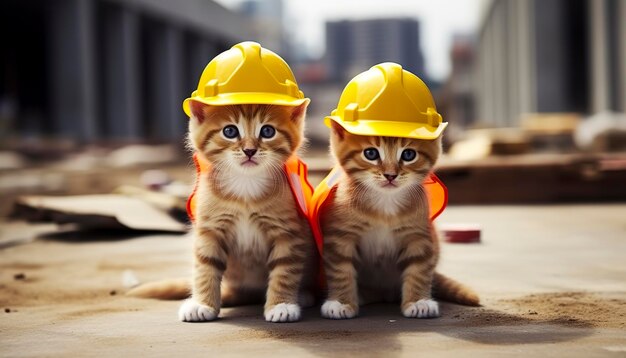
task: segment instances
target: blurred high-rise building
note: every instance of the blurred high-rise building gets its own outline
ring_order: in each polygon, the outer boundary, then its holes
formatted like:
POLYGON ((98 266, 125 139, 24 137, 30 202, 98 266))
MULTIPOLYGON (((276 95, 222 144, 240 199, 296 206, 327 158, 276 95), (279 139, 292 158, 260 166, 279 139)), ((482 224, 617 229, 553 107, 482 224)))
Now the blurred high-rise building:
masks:
POLYGON ((252 33, 253 38, 267 48, 277 53, 286 60, 289 60, 288 47, 283 25, 284 9, 283 0, 245 0, 239 4, 239 12, 247 16, 249 20, 248 25, 252 33))
POLYGON ((479 37, 476 72, 474 76, 477 90, 477 117, 480 122, 497 126, 516 125, 525 113, 570 112, 590 114, 606 110, 626 112, 626 0, 529 0, 523 1, 489 0, 483 2, 483 14, 479 37))
POLYGON ((474 76, 476 37, 472 34, 457 34, 453 36, 451 50, 450 49, 451 72, 448 78, 442 86, 434 93, 436 100, 438 109, 443 113, 445 119, 455 125, 449 130, 459 130, 471 126, 475 119, 474 76))
POLYGON ((0 69, 0 143, 12 138, 41 138, 64 139, 81 143, 94 142, 182 141, 188 123, 180 105, 196 86, 201 72, 212 57, 240 41, 249 38, 245 17, 230 11, 210 0, 163 1, 159 0, 2 0, 0 4, 1 47, 0 69))
POLYGON ((326 23, 326 49, 324 61, 327 68, 327 74, 330 80, 337 81, 344 81, 378 63, 390 61, 400 63, 406 69, 425 79, 424 62, 420 44, 420 32, 419 23, 416 19, 402 18, 392 18, 388 19, 353 20, 331 21, 326 23))

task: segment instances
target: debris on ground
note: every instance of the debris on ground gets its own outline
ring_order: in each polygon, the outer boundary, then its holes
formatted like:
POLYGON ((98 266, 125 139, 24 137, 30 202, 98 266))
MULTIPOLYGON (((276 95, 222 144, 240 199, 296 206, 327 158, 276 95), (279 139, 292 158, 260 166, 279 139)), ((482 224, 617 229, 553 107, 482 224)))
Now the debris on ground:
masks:
POLYGON ((121 229, 151 231, 178 232, 182 233, 186 231, 186 225, 174 219, 170 215, 142 200, 122 195, 109 194, 105 195, 82 195, 61 197, 47 196, 24 196, 17 199, 12 216, 33 221, 53 222, 59 224, 73 224, 84 229, 121 229))
POLYGON ((576 130, 574 137, 579 148, 595 152, 611 152, 626 151, 626 114, 608 111, 604 111, 588 117, 585 121, 584 120, 576 130))
POLYGON ((180 151, 175 146, 169 145, 131 145, 118 149, 114 150, 107 155, 107 164, 112 167, 129 167, 141 165, 149 165, 173 163, 181 159, 180 151))
POLYGON ((137 286, 141 283, 137 277, 132 270, 125 270, 122 275, 122 285, 126 288, 132 288, 137 286))
POLYGON ((18 153, 9 151, 0 151, 0 170, 10 170, 19 169, 25 167, 27 162, 23 156, 18 153))
POLYGON ((127 185, 120 186, 113 191, 114 194, 118 194, 138 199, 149 204, 158 209, 168 214, 177 220, 185 224, 188 220, 186 208, 187 197, 190 191, 189 186, 185 185, 183 190, 173 189, 178 191, 177 195, 173 195, 167 192, 165 188, 168 188, 172 185, 179 185, 174 182, 163 187, 161 191, 150 190, 139 187, 127 185))
POLYGON ((476 224, 446 224, 438 226, 440 231, 441 231, 443 240, 449 243, 480 243, 481 239, 481 229, 480 225, 476 224))
POLYGON ((18 273, 13 276, 14 280, 24 280, 26 279, 26 275, 23 273, 18 273))

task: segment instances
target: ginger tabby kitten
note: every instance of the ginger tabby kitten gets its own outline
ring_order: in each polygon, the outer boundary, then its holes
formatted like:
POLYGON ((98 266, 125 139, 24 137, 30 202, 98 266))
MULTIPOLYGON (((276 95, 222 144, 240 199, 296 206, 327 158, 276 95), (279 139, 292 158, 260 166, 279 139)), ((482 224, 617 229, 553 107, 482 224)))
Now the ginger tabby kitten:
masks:
MULTIPOLYGON (((297 107, 266 105, 245 105, 211 106, 196 102, 191 103, 192 116, 189 127, 189 143, 210 164, 212 169, 199 178, 196 198, 197 206, 193 231, 195 236, 194 249, 194 267, 191 298, 185 301, 179 309, 179 318, 183 321, 211 321, 218 316, 221 306, 265 302, 264 312, 265 320, 273 322, 299 321, 301 313, 298 294, 313 287, 315 279, 316 250, 309 225, 298 213, 283 167, 288 158, 296 153, 303 141, 303 128, 307 102, 297 107)), ((299 296, 308 305, 312 304, 312 296, 305 294, 299 296)))
POLYGON ((429 218, 429 210, 424 190, 421 184, 432 169, 441 152, 441 138, 434 140, 352 135, 338 124, 332 120, 331 141, 331 152, 345 173, 339 181, 333 200, 329 202, 320 219, 320 223, 324 236, 324 265, 328 289, 328 297, 321 309, 322 316, 333 319, 355 318, 361 305, 374 302, 401 302, 401 311, 405 317, 426 318, 439 316, 438 303, 432 299, 433 284, 441 298, 469 305, 478 305, 478 296, 460 284, 434 271, 440 254, 438 240, 429 218))

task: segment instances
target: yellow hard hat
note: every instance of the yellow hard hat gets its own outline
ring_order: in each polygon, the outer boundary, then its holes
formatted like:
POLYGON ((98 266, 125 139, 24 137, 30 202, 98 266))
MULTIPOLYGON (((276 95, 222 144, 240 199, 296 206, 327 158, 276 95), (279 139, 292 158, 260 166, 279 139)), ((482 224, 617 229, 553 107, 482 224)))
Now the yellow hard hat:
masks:
POLYGON ((307 100, 299 89, 294 76, 287 63, 278 55, 254 42, 242 42, 215 57, 205 68, 198 83, 198 88, 183 103, 183 108, 186 114, 190 117, 189 101, 193 100, 212 105, 255 104, 269 104, 291 106, 298 106, 307 100))
POLYGON ((349 132, 358 135, 402 137, 422 139, 437 139, 449 123, 442 121, 442 117, 437 111, 431 94, 425 83, 415 75, 405 70, 399 64, 387 62, 376 65, 353 78, 347 85, 343 91, 336 109, 332 111, 330 116, 325 117, 325 124, 330 127, 331 120, 336 122, 349 132))

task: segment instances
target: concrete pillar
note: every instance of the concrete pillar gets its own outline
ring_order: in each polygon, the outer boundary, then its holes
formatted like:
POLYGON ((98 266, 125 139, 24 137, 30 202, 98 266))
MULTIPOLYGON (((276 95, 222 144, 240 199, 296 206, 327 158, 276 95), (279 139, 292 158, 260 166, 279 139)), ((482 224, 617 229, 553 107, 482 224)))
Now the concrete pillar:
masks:
POLYGON ((484 116, 483 120, 491 125, 495 125, 497 118, 495 118, 495 100, 494 96, 496 84, 495 83, 495 76, 493 69, 495 58, 493 35, 493 21, 490 17, 485 26, 484 43, 485 41, 484 62, 484 84, 485 88, 484 97, 484 116))
POLYGON ((489 62, 487 27, 486 22, 480 34, 478 64, 479 68, 478 85, 479 90, 478 95, 479 106, 478 107, 477 119, 479 123, 489 123, 488 95, 489 89, 489 75, 487 65, 488 60, 489 62))
POLYGON ((183 38, 180 30, 170 25, 154 24, 150 27, 149 48, 149 84, 144 95, 150 97, 147 105, 151 107, 148 117, 148 125, 151 126, 150 134, 153 139, 162 141, 179 140, 183 138, 187 124, 181 103, 188 94, 183 89, 183 52, 184 48, 182 42, 183 38))
POLYGON ((185 81, 185 93, 188 95, 197 88, 197 85, 203 70, 210 61, 219 53, 216 44, 207 39, 195 37, 190 41, 189 52, 189 67, 185 74, 187 81, 185 81))
POLYGON ((184 66, 183 61, 184 52, 183 39, 183 35, 180 30, 169 25, 166 31, 167 68, 166 72, 168 79, 168 83, 170 87, 170 94, 168 104, 168 110, 172 139, 180 138, 184 137, 187 127, 187 121, 184 113, 182 109, 182 102, 188 95, 183 88, 183 70, 184 66))
POLYGON ((514 2, 517 13, 517 28, 516 32, 517 38, 516 40, 518 57, 518 88, 519 114, 536 112, 536 96, 537 94, 535 76, 536 76, 535 67, 536 62, 535 48, 536 44, 535 40, 534 7, 534 0, 532 1, 518 1, 514 2))
POLYGON ((476 89, 474 93, 474 98, 476 105, 474 108, 474 122, 481 123, 485 121, 485 111, 484 107, 485 97, 485 74, 484 70, 485 52, 484 30, 479 29, 478 38, 476 45, 476 54, 474 58, 473 70, 475 74, 473 77, 474 79, 474 88, 476 89))
POLYGON ((103 126, 109 138, 116 140, 136 140, 141 138, 141 101, 139 92, 141 80, 140 76, 139 57, 140 46, 139 39, 139 19, 137 14, 131 9, 119 7, 115 7, 106 12, 104 18, 104 67, 104 88, 105 92, 104 101, 105 108, 103 112, 105 116, 103 126))
POLYGON ((509 2, 503 0, 496 2, 493 14, 494 34, 493 40, 494 50, 494 65, 493 69, 494 73, 494 119, 498 127, 504 126, 508 123, 506 114, 507 100, 507 85, 508 85, 506 69, 506 61, 507 57, 506 48, 506 35, 507 31, 506 16, 506 4, 509 2))
POLYGON ((567 39, 566 12, 567 0, 541 0, 536 2, 534 11, 536 32, 534 40, 536 44, 535 48, 536 70, 537 110, 541 112, 560 112, 572 110, 573 105, 569 97, 568 78, 570 71, 570 61, 568 57, 569 47, 567 39))
POLYGON ((618 16, 615 18, 618 19, 618 30, 619 34, 617 35, 618 41, 618 47, 617 51, 619 71, 617 78, 618 84, 617 102, 618 108, 621 112, 626 112, 626 0, 619 0, 617 6, 618 16), (623 19, 620 22, 619 19, 623 19))
POLYGON ((507 76, 508 80, 507 87, 509 88, 507 100, 507 113, 509 121, 508 125, 516 125, 518 121, 520 112, 519 108, 520 86, 520 74, 519 70, 520 66, 519 39, 518 31, 520 31, 519 26, 520 19, 518 13, 518 2, 510 2, 507 8, 506 19, 508 31, 506 43, 507 57, 507 76))
POLYGON ((90 0, 60 0, 54 2, 54 6, 49 6, 50 16, 50 64, 51 84, 50 93, 52 116, 54 123, 54 130, 58 137, 71 139, 79 141, 91 141, 97 139, 99 134, 97 126, 96 93, 94 46, 95 41, 94 30, 94 2, 90 0))
POLYGON ((591 46, 590 51, 591 60, 590 63, 591 104, 592 113, 610 109, 610 93, 608 47, 608 38, 607 29, 608 19, 606 11, 606 4, 604 0, 589 0, 590 32, 590 42, 591 46))
POLYGON ((479 38, 476 45, 475 60, 473 64, 473 82, 475 106, 473 116, 473 122, 479 123, 483 121, 484 117, 483 115, 484 89, 484 74, 483 67, 484 55, 483 50, 484 46, 482 38, 482 33, 478 33, 479 38))

